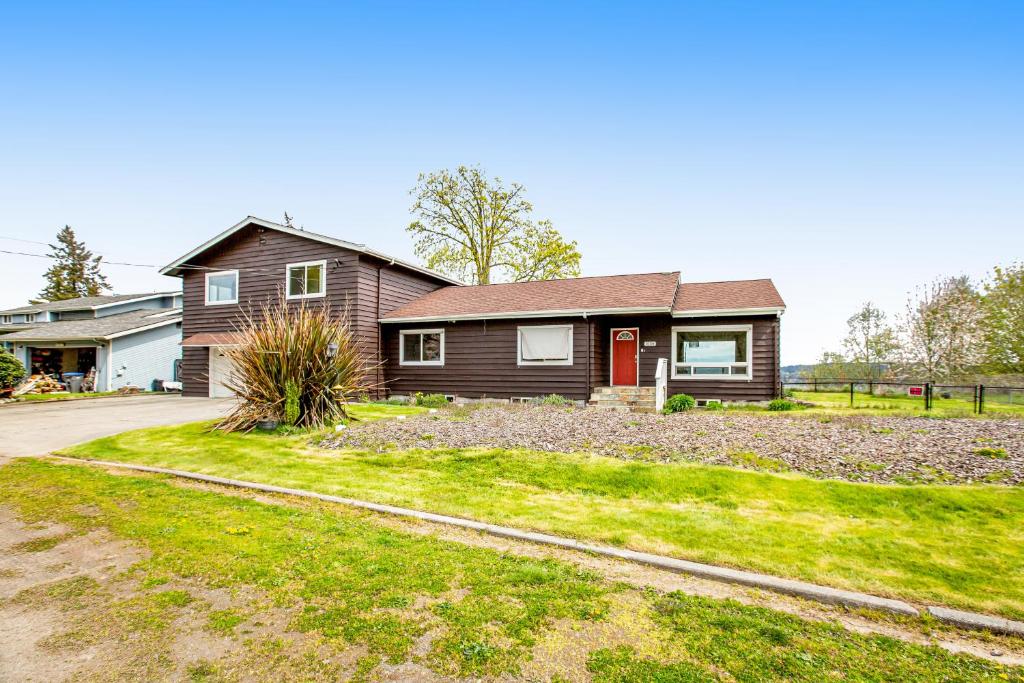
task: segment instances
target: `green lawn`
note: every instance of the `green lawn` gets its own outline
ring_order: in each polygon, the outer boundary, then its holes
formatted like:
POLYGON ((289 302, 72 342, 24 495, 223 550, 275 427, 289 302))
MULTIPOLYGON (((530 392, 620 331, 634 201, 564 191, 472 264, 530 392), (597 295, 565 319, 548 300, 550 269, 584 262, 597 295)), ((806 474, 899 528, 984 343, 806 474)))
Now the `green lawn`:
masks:
MULTIPOLYGON (((794 391, 793 398, 814 403, 819 406, 808 410, 827 412, 854 412, 858 414, 870 414, 895 416, 910 415, 922 415, 934 417, 974 417, 972 400, 954 396, 948 399, 941 398, 936 390, 931 411, 925 411, 923 398, 902 395, 894 396, 875 396, 864 393, 855 393, 853 406, 851 408, 849 392, 832 392, 794 391)), ((990 392, 986 397, 984 412, 980 417, 990 416, 997 417, 1024 417, 1024 392, 1017 392, 1017 403, 1008 403, 1005 397, 990 392)))
MULTIPOLYGON (((384 527, 370 515, 318 504, 279 505, 181 486, 165 478, 134 474, 115 476, 96 469, 24 458, 0 468, 0 503, 29 523, 58 522, 72 530, 60 539, 102 529, 145 550, 144 559, 121 576, 79 577, 27 588, 9 600, 18 610, 59 610, 63 630, 45 640, 46 657, 82 662, 81 651, 114 651, 97 674, 108 680, 179 678, 196 681, 372 679, 378 665, 408 662, 449 676, 522 676, 546 681, 593 676, 596 681, 923 681, 1022 681, 1022 670, 883 637, 856 634, 837 625, 806 621, 769 610, 684 595, 634 591, 567 564, 473 548, 384 527), (207 630, 229 640, 185 666, 171 647, 187 629, 207 630), (213 606, 205 595, 215 588, 231 603, 213 606), (132 590, 112 590, 116 581, 127 581, 132 590)), ((37 543, 18 552, 43 552, 50 545, 37 543)))
POLYGON ((1010 579, 1024 574, 1024 489, 992 486, 886 486, 815 480, 794 475, 775 475, 720 467, 632 462, 606 457, 492 449, 369 452, 321 450, 309 445, 309 436, 210 433, 204 424, 196 424, 131 432, 67 449, 66 454, 78 457, 142 463, 324 492, 558 534, 890 596, 1024 618, 1024 582, 1010 579))
POLYGON ((61 400, 75 400, 118 395, 118 391, 111 391, 107 392, 92 392, 78 393, 58 392, 43 394, 28 394, 17 397, 15 401, 22 402, 31 402, 61 400))

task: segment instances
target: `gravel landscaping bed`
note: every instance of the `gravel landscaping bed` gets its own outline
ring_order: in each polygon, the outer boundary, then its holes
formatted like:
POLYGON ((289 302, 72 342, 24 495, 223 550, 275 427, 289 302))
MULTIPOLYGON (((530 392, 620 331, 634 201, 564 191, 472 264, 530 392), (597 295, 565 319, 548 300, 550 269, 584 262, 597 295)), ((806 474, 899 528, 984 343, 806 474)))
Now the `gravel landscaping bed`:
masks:
POLYGON ((537 406, 503 406, 464 410, 443 410, 435 414, 361 424, 326 440, 322 445, 331 448, 363 448, 376 449, 493 447, 522 448, 555 452, 589 452, 631 459, 699 462, 773 471, 793 470, 818 477, 884 483, 973 483, 1024 484, 1024 420, 941 419, 906 417, 842 416, 696 411, 671 415, 633 414, 602 410, 537 406))

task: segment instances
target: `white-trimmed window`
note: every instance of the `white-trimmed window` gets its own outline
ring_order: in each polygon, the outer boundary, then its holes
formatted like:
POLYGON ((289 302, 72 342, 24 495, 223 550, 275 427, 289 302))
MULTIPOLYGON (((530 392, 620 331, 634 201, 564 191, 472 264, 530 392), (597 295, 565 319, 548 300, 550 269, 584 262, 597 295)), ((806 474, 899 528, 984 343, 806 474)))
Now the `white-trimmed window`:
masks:
POLYGON ((573 325, 538 325, 536 326, 518 326, 518 349, 517 356, 519 365, 573 365, 573 325))
POLYGON ((400 330, 400 365, 411 365, 442 366, 444 362, 444 329, 424 329, 422 330, 400 330))
POLYGON ((735 380, 752 380, 752 325, 721 325, 717 326, 689 326, 673 327, 672 379, 735 380))
POLYGON ((12 315, 0 315, 0 324, 11 324, 13 319, 12 315))
POLYGON ((238 302, 238 283, 239 275, 237 270, 228 270, 230 271, 207 272, 205 277, 206 305, 213 305, 234 304, 238 302))
POLYGON ((324 297, 326 288, 326 260, 288 264, 286 277, 287 299, 311 298, 324 297))
POLYGON ((29 314, 25 314, 25 323, 35 323, 36 321, 36 317, 37 317, 35 313, 27 313, 29 314))

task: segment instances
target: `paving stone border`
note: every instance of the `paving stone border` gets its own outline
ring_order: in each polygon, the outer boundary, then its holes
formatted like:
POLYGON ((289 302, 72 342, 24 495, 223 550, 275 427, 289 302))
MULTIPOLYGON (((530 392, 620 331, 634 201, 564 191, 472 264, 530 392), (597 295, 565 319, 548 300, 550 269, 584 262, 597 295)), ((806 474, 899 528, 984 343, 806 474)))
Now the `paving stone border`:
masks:
POLYGON ((929 606, 927 609, 928 613, 938 620, 961 628, 977 630, 987 630, 997 633, 1020 636, 1024 636, 1024 622, 1023 622, 936 606, 929 606))
MULTIPOLYGON (((653 554, 585 543, 568 538, 485 523, 461 518, 309 491, 152 466, 97 460, 89 460, 52 455, 53 459, 83 465, 125 469, 160 474, 238 488, 314 499, 377 512, 470 529, 496 536, 575 550, 629 561, 679 573, 786 594, 824 603, 879 610, 914 617, 920 616, 919 610, 906 602, 757 573, 720 567, 653 554)), ((940 607, 931 606, 926 609, 934 618, 957 627, 971 629, 985 629, 1000 633, 1024 635, 1024 623, 1001 618, 940 607)))

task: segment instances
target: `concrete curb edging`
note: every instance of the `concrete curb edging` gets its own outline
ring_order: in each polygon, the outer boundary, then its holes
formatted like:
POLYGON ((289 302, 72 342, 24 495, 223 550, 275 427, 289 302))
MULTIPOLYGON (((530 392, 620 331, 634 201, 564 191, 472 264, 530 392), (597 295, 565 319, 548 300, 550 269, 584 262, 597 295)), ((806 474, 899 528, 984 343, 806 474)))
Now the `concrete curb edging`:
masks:
POLYGON ((997 633, 1011 635, 1024 636, 1024 622, 1015 621, 999 617, 995 617, 969 612, 934 606, 928 606, 927 610, 929 614, 938 620, 964 629, 987 630, 997 633))
MULTIPOLYGON (((628 561, 711 580, 741 585, 799 597, 823 603, 881 610, 908 616, 919 616, 919 611, 906 602, 751 572, 731 569, 642 552, 583 543, 567 538, 484 523, 472 520, 308 491, 165 468, 117 462, 50 456, 55 459, 80 464, 126 469, 173 476, 226 486, 314 499, 383 513, 469 529, 500 537, 575 550, 628 561)), ((992 619, 981 615, 972 615, 985 619, 992 619)))

